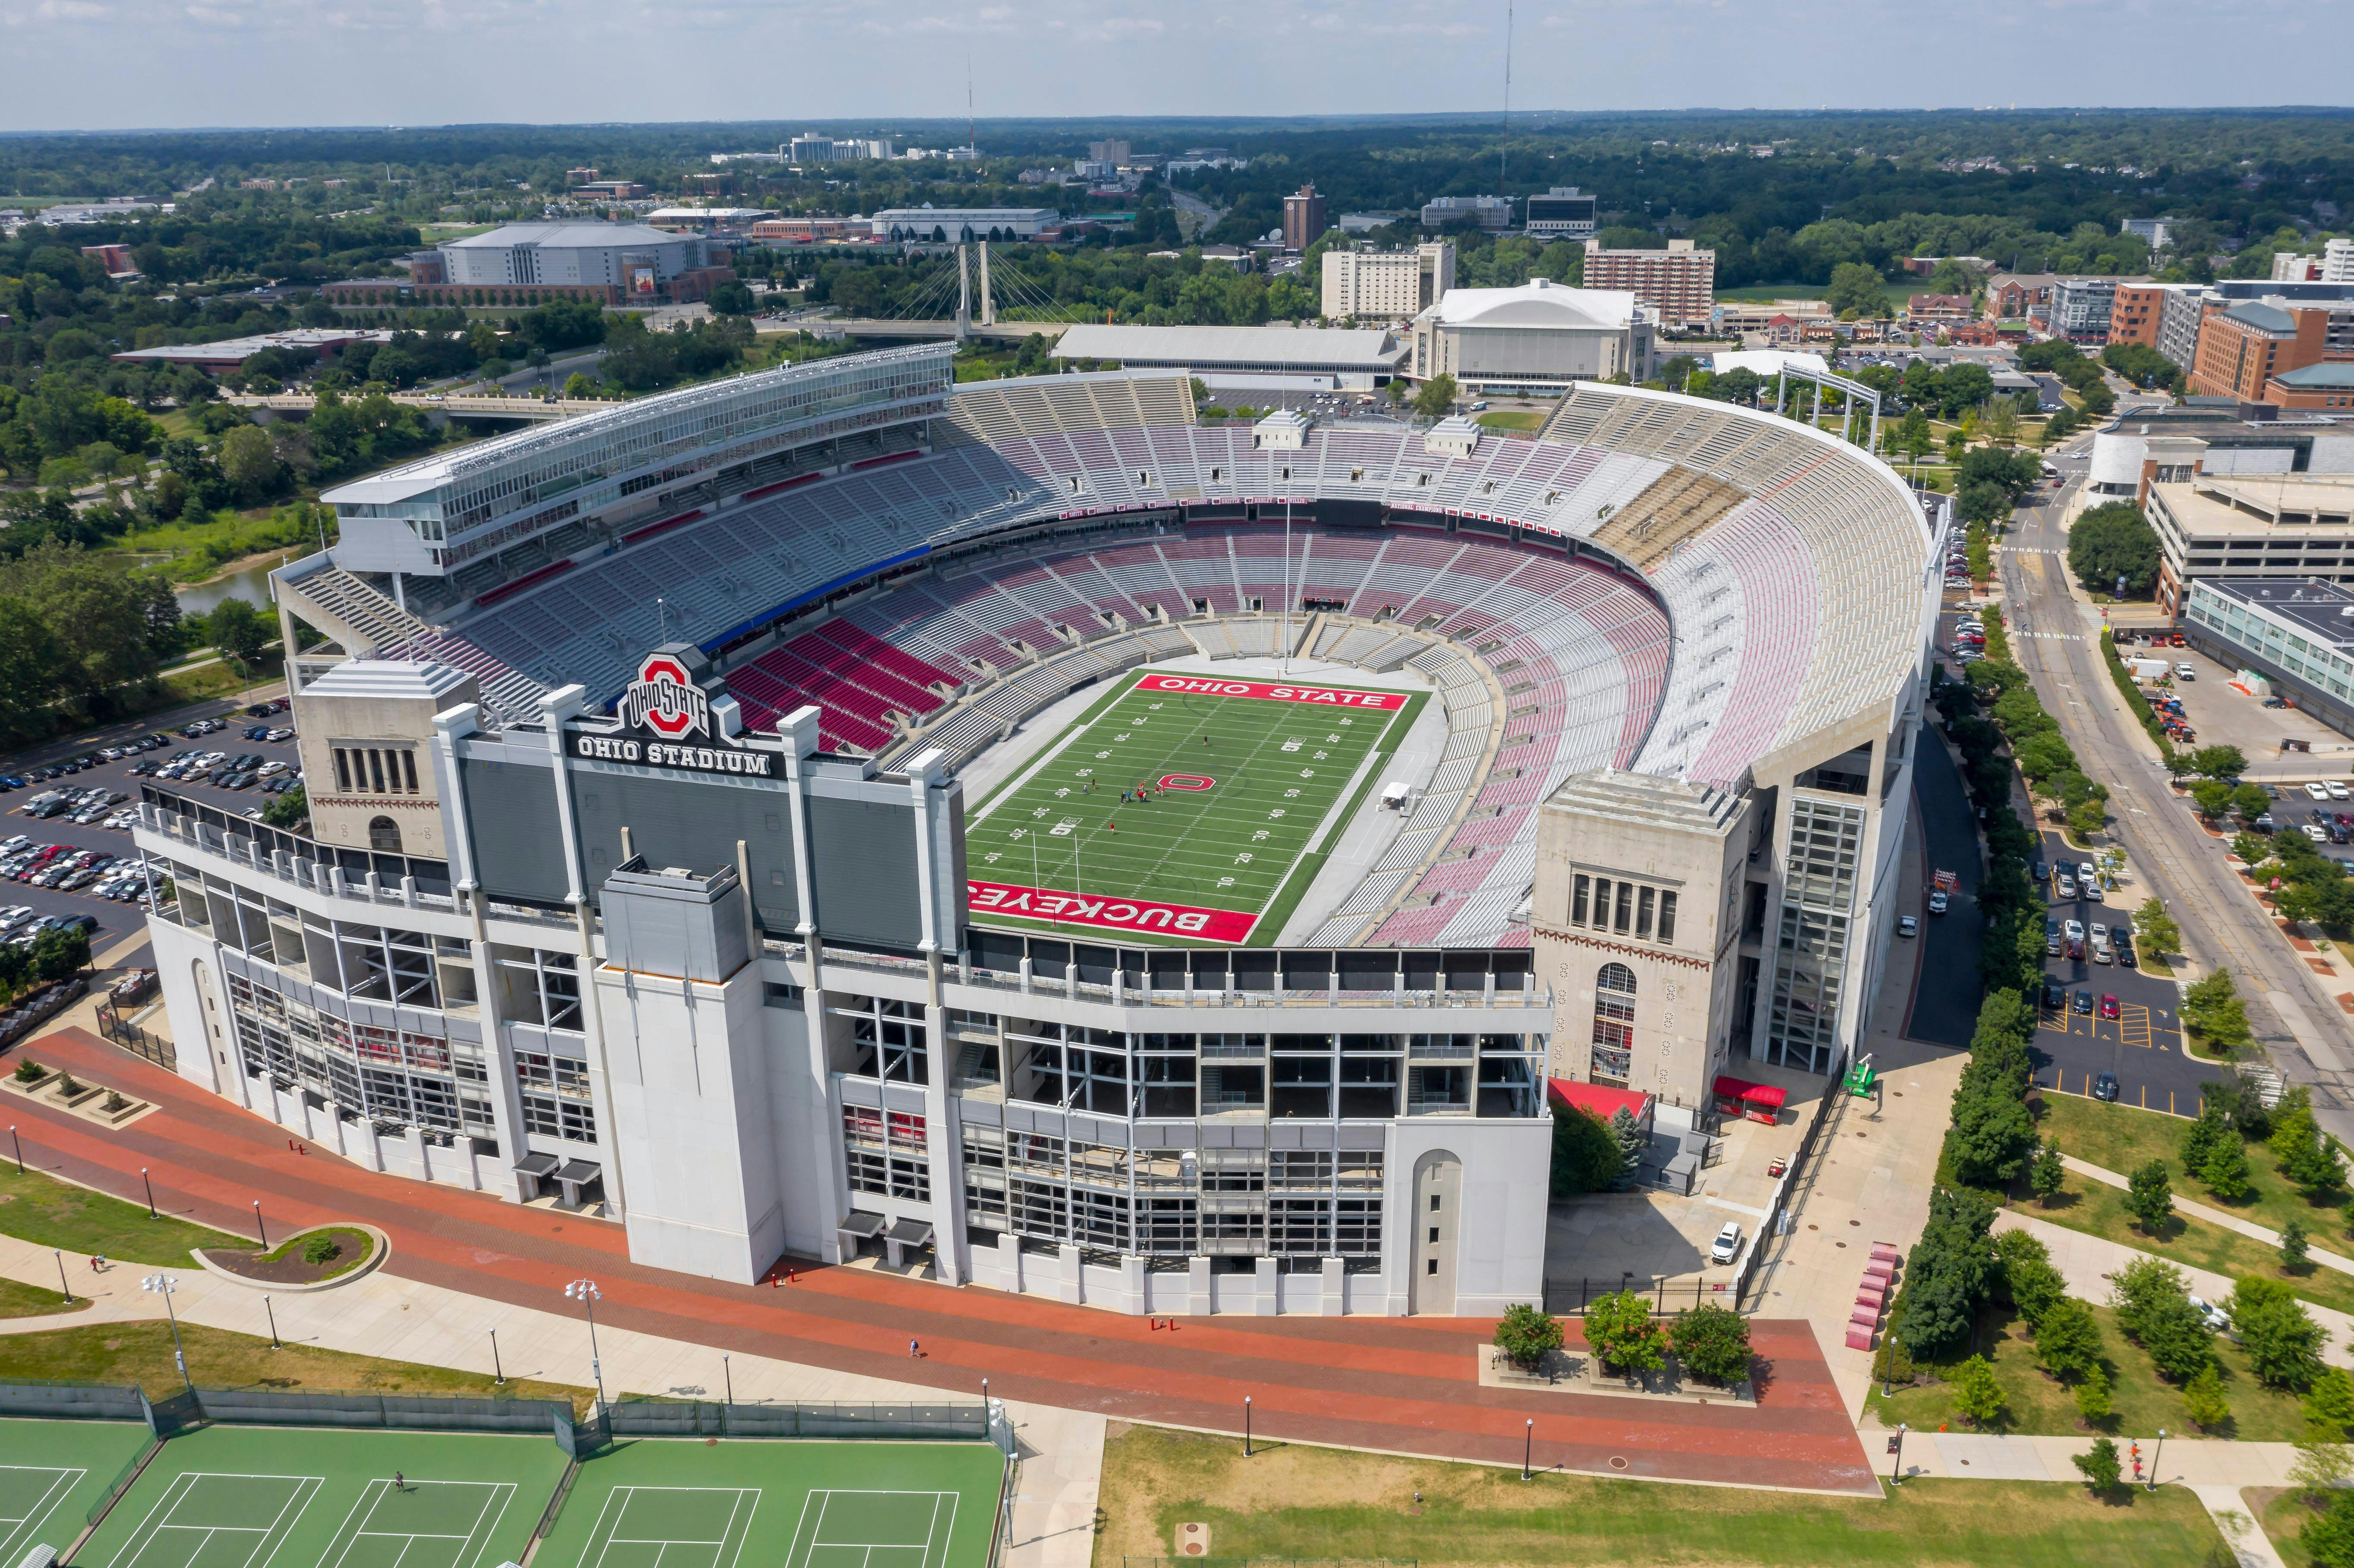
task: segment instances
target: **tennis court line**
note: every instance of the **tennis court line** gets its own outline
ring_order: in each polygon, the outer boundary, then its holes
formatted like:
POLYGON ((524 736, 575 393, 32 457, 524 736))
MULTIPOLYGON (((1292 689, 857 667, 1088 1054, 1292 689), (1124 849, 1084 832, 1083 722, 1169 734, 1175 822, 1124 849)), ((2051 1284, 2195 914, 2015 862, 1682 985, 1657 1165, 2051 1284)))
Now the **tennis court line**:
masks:
POLYGON ((363 1539, 455 1540, 462 1543, 454 1557, 455 1568, 463 1568, 479 1557, 513 1499, 514 1483, 409 1478, 408 1485, 478 1489, 486 1493, 467 1532, 396 1530, 376 1531, 370 1528, 375 1513, 393 1488, 390 1480, 381 1477, 369 1479, 329 1544, 331 1552, 341 1542, 331 1565, 323 1555, 319 1568, 341 1568, 355 1545, 363 1539), (499 1508, 487 1531, 482 1527, 494 1501, 499 1508), (482 1548, 468 1551, 478 1536, 482 1539, 482 1548))
POLYGON ((62 1487, 69 1489, 87 1474, 86 1468, 25 1466, 4 1466, 0 1469, 51 1474, 55 1479, 22 1519, 0 1520, 11 1527, 5 1536, 0 1536, 0 1559, 12 1560, 24 1543, 18 1537, 36 1527, 56 1505, 54 1501, 62 1487))
MULTIPOLYGON (((822 1489, 825 1502, 819 1504, 819 1513, 806 1548, 799 1550, 789 1561, 786 1568, 805 1568, 818 1549, 862 1551, 862 1568, 871 1563, 875 1549, 906 1550, 902 1543, 854 1542, 828 1542, 822 1539, 823 1519, 832 1499, 838 1496, 870 1496, 903 1498, 928 1495, 934 1499, 921 1561, 926 1568, 934 1568, 935 1545, 938 1548, 940 1568, 944 1568, 948 1545, 951 1537, 956 1509, 960 1494, 955 1491, 925 1491, 900 1489, 822 1489), (948 1499, 949 1531, 941 1531, 939 1518, 941 1499, 948 1499)), ((800 1546, 800 1530, 797 1524, 793 1544, 800 1546)), ((808 1496, 812 1499, 821 1494, 814 1489, 808 1496)), ((806 1520, 808 1502, 805 1499, 803 1516, 806 1520)))
POLYGON ((600 1568, 613 1545, 657 1547, 656 1568, 663 1552, 674 1546, 711 1546, 714 1550, 713 1568, 732 1568, 741 1553, 745 1539, 737 1537, 734 1551, 722 1559, 748 1496, 756 1511, 762 1489, 751 1488, 646 1486, 632 1485, 615 1488, 601 1509, 596 1531, 607 1529, 606 1514, 612 1513, 612 1529, 617 1531, 631 1500, 640 1493, 676 1492, 715 1495, 724 1492, 734 1495, 730 1513, 719 1538, 624 1538, 616 1533, 607 1534, 597 1553, 597 1568, 600 1568))
POLYGON ((266 1559, 283 1529, 289 1527, 288 1510, 292 1509, 296 1520, 323 1484, 323 1477, 265 1475, 197 1471, 176 1476, 111 1564, 135 1568, 139 1559, 166 1530, 202 1534, 203 1539, 187 1560, 192 1563, 203 1554, 214 1536, 225 1532, 258 1536, 240 1568, 251 1568, 266 1559), (240 1481, 269 1480, 296 1483, 277 1514, 266 1527, 250 1526, 174 1524, 171 1516, 193 1494, 200 1481, 212 1478, 240 1481))

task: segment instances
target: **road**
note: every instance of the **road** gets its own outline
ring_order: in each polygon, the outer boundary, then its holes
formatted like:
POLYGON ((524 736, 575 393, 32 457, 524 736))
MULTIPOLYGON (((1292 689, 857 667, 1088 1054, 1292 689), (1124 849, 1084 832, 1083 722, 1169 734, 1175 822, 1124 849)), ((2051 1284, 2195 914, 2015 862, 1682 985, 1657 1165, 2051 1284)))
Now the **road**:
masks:
MULTIPOLYGON (((2111 788, 2111 826, 2138 875, 2133 895, 2157 895, 2182 928, 2185 948, 2203 968, 2224 967, 2234 971, 2255 1035, 2273 1064, 2290 1082, 2311 1086, 2317 1121, 2340 1139, 2354 1140, 2354 1074, 2348 1067, 2354 1033, 2310 984, 2298 959, 2223 859, 2221 849, 2169 787, 2152 744, 2119 702, 2096 641, 2099 616, 2070 596, 2065 578, 2063 503, 2020 508, 1998 561, 2014 655, 2029 673, 2086 771, 2111 788)), ((2082 482, 2080 463, 2062 462, 2069 490, 2039 493, 2063 503, 2082 482)))

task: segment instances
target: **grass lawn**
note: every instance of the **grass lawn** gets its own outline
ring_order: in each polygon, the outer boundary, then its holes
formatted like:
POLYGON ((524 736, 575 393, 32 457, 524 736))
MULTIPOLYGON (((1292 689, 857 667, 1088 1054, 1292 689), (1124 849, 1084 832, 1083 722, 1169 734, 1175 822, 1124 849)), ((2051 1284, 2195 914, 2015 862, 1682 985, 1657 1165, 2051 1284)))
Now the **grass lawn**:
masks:
POLYGON ((2316 1265, 2295 1276, 2283 1273, 2277 1249, 2254 1239, 2176 1213, 2161 1234, 2146 1234, 2124 1207, 2125 1192, 2071 1171, 2049 1207, 2031 1199, 2018 1204, 2020 1212, 2167 1258, 2180 1266, 2203 1269, 2235 1279, 2254 1274, 2284 1282, 2300 1298, 2343 1311, 2354 1311, 2354 1277, 2316 1265))
POLYGON ((2299 1538, 2305 1524, 2317 1516, 2317 1510, 2306 1501, 2299 1488, 2249 1488, 2243 1492, 2272 1545, 2287 1568, 2309 1568, 2314 1560, 2299 1538))
POLYGON ((1095 1568, 1119 1568, 1123 1556, 1167 1556, 1179 1523, 1206 1522, 1218 1557, 1415 1558, 1425 1567, 1568 1563, 1602 1565, 1707 1564, 1745 1568, 1856 1563, 2021 1568, 2203 1563, 2221 1541, 2195 1498, 2180 1487, 2098 1501, 2081 1486, 1916 1478, 1881 1499, 1833 1499, 1777 1492, 1548 1475, 1522 1483, 1515 1470, 1305 1447, 1269 1446, 1246 1461, 1233 1440, 1112 1424, 1104 1454, 1095 1568))
POLYGON ((2294 1219, 2304 1224, 2315 1244, 2342 1254, 2348 1251, 2343 1193, 2336 1202, 2317 1204, 2306 1201, 2281 1173, 2277 1158, 2262 1143, 2247 1144, 2252 1193, 2247 1199, 2225 1202, 2184 1172, 2177 1152, 2190 1124, 2180 1118, 2077 1097, 2045 1095, 2041 1126, 2046 1136, 2056 1137, 2064 1154, 2126 1175, 2153 1158, 2165 1160, 2178 1198, 2186 1198, 2276 1231, 2294 1219))
MULTIPOLYGON (((335 1244, 337 1253, 322 1270, 301 1282, 312 1283, 337 1277, 367 1262, 375 1247, 374 1239, 363 1231, 343 1225, 307 1232, 281 1243, 266 1254, 255 1255, 250 1248, 244 1249, 246 1266, 259 1272, 263 1266, 278 1264, 290 1259, 299 1261, 313 1241, 323 1236, 335 1244)), ((283 1275, 262 1274, 262 1277, 285 1278, 283 1275)))
POLYGON ((78 1296, 69 1307, 65 1298, 57 1291, 9 1279, 0 1279, 0 1319, 44 1316, 87 1308, 90 1301, 78 1296))
POLYGON ((1534 431, 1540 429, 1550 414, 1545 410, 1498 410, 1480 414, 1475 418, 1478 424, 1494 429, 1534 431))
MULTIPOLYGON (((2116 1414, 2095 1428, 2086 1428, 2077 1417, 2072 1391, 2041 1371, 2024 1321, 2009 1309, 1989 1310, 1982 1319, 1976 1347, 1987 1355, 2009 1404, 2007 1416, 1994 1430, 2014 1434, 2077 1436, 2096 1431, 2115 1436, 2165 1429, 2176 1433, 2192 1429, 2180 1388, 2164 1380, 2145 1353, 2126 1339, 2109 1308, 2090 1307, 2102 1330, 2116 1414)), ((2251 1441, 2292 1441, 2303 1429, 2299 1402, 2294 1393, 2265 1388, 2254 1376, 2241 1348, 2220 1337, 2215 1342, 2232 1423, 2207 1436, 2251 1441)), ((1941 1383, 1900 1389, 1884 1400, 1874 1383, 1867 1403, 1890 1427, 1903 1422, 1918 1432, 1950 1425, 1956 1430, 1970 1429, 1953 1411, 1948 1384, 1941 1383)), ((1969 1353, 1966 1351, 1946 1364, 1922 1367, 1921 1371, 1942 1378, 1969 1353)))
POLYGON ((12 1161, 0 1161, 0 1232, 45 1246, 103 1255, 110 1259, 187 1266, 190 1251, 196 1247, 246 1249, 253 1245, 239 1236, 167 1216, 151 1220, 145 1208, 53 1179, 33 1168, 20 1174, 12 1161))
MULTIPOLYGON (((401 1362, 289 1342, 274 1351, 266 1333, 246 1334, 183 1322, 180 1327, 191 1379, 201 1386, 357 1391, 572 1400, 584 1414, 591 1391, 518 1378, 498 1385, 488 1374, 401 1362)), ((0 1337, 0 1378, 140 1384, 153 1399, 177 1391, 183 1384, 175 1365, 172 1330, 164 1322, 99 1324, 0 1337)), ((265 1320, 259 1300, 253 1304, 257 1327, 265 1320)))
POLYGON ((1025 778, 1001 789, 972 821, 968 844, 978 906, 1030 922, 1043 913, 1142 936, 1269 944, 1363 795, 1381 784, 1380 764, 1411 726, 1425 694, 1357 685, 1344 690, 1148 672, 1130 676, 1025 778), (1122 803, 1121 792, 1141 783, 1156 790, 1149 803, 1122 803))

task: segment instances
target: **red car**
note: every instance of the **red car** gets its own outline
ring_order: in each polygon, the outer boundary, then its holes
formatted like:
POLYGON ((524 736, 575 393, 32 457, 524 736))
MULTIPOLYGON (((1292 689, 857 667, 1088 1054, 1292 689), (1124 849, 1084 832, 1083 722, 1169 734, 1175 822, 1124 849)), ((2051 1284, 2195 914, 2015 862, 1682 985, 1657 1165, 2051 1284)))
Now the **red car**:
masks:
POLYGON ((2116 1019, 2120 1017, 2118 998, 2113 993, 2104 993, 2099 1000, 2099 1017, 2105 1019, 2116 1019))

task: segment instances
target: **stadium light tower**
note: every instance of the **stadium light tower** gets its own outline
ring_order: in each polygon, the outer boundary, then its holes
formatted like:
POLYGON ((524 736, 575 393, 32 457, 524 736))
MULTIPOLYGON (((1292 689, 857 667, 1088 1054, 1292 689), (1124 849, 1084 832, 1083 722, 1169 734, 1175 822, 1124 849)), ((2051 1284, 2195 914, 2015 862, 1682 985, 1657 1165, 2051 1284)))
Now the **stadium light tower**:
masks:
POLYGON ((596 1383, 600 1410, 608 1404, 601 1379, 601 1361, 599 1353, 594 1324, 593 1303, 602 1296, 593 1279, 582 1278, 569 1283, 565 1288, 566 1298, 582 1302, 586 1313, 591 1343, 592 1378, 596 1383))
POLYGON ((161 1296, 164 1300, 175 1342, 175 1357, 177 1369, 181 1372, 185 1384, 194 1392, 176 1321, 176 1313, 170 1299, 176 1290, 176 1281, 169 1275, 159 1273, 142 1279, 142 1291, 161 1296))

